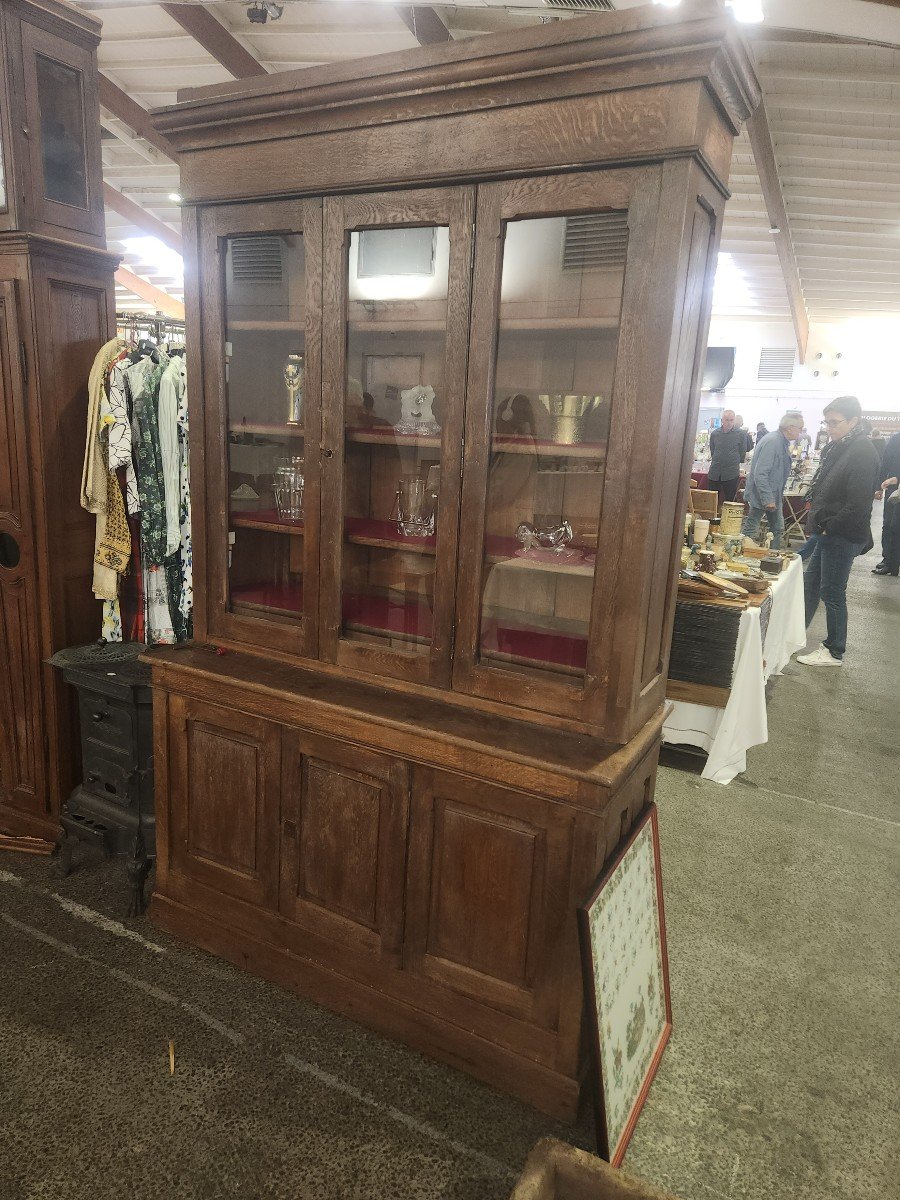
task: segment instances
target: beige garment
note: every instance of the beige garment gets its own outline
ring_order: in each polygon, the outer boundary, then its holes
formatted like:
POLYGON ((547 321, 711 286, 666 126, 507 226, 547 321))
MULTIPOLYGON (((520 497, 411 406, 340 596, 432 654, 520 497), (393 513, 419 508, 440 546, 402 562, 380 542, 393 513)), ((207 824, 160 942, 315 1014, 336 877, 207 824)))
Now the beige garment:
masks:
POLYGON ((87 432, 80 501, 82 507, 96 515, 95 558, 93 570, 93 593, 97 598, 111 600, 117 597, 118 573, 111 567, 95 560, 106 540, 106 532, 108 497, 108 467, 100 440, 100 408, 106 374, 110 365, 124 349, 124 342, 114 337, 98 351, 89 375, 87 419, 87 432))

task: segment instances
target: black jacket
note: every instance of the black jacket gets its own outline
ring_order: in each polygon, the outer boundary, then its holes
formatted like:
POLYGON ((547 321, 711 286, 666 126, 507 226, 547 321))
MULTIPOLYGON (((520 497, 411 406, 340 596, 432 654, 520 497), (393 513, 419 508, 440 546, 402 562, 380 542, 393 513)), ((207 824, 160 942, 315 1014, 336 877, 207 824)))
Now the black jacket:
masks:
POLYGON ((874 495, 881 481, 879 455, 868 437, 863 434, 843 439, 828 448, 811 490, 809 528, 816 533, 842 537, 851 542, 864 544, 864 553, 873 546, 871 534, 871 517, 874 495))
MULTIPOLYGON (((887 478, 896 477, 900 480, 900 433, 895 433, 887 442, 884 449, 881 466, 881 472, 882 480, 887 478)), ((891 494, 896 489, 894 485, 886 489, 886 495, 891 494)))

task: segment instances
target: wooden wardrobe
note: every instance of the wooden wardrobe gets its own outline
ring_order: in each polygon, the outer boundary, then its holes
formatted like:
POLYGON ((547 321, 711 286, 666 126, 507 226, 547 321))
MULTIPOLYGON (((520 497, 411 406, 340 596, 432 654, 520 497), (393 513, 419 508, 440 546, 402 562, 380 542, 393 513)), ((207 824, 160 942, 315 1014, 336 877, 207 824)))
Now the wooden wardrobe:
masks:
POLYGON ((79 743, 74 694, 45 660, 58 649, 99 637, 100 607, 91 592, 94 519, 78 505, 86 433, 87 377, 98 348, 115 334, 114 271, 118 261, 105 251, 96 55, 100 26, 95 19, 58 0, 5 0, 0 9, 0 259, 0 829, 55 838, 61 804, 79 778, 79 743))

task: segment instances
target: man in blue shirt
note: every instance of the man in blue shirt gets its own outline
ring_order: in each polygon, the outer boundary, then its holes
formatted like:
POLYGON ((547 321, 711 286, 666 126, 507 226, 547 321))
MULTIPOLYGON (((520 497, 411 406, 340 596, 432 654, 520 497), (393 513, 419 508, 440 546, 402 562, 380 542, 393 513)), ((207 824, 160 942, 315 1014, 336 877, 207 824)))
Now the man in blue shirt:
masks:
POLYGON ((749 508, 742 526, 742 534, 757 541, 762 517, 766 516, 773 537, 772 549, 780 548, 784 529, 783 494, 791 469, 790 442, 799 437, 803 426, 803 415, 796 411, 788 411, 781 418, 778 429, 762 438, 755 448, 743 496, 749 508))

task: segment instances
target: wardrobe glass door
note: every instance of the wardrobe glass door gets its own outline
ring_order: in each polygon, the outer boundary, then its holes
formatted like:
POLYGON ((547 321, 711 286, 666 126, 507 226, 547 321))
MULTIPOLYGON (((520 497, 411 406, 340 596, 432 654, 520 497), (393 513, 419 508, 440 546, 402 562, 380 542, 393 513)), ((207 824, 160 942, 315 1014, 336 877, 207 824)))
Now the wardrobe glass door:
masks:
POLYGON ((316 649, 318 494, 318 455, 320 412, 320 273, 321 204, 312 202, 236 206, 202 217, 203 262, 216 262, 219 275, 217 292, 204 319, 207 332, 207 407, 219 414, 210 427, 213 439, 209 475, 213 482, 208 524, 211 588, 210 629, 241 640, 312 656, 316 649))
POLYGON ((326 423, 323 487, 323 656, 350 668, 443 686, 449 684, 454 594, 473 197, 471 189, 439 189, 408 193, 325 199, 324 383, 326 423))
POLYGON ((629 208, 640 171, 611 171, 483 186, 479 189, 472 331, 467 400, 467 448, 464 478, 459 583, 459 622, 453 686, 487 698, 580 719, 593 669, 591 650, 604 588, 604 490, 608 471, 611 427, 630 402, 619 353, 628 305, 628 279, 641 255, 629 208))

